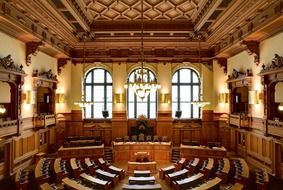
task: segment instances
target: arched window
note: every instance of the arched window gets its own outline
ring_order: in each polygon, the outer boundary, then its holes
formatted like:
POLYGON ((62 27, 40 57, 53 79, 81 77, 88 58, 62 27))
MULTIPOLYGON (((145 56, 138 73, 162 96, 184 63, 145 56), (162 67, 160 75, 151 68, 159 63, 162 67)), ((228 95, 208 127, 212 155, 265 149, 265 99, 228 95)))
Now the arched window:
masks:
POLYGON ((200 118, 200 108, 197 106, 190 103, 195 100, 199 98, 200 82, 199 76, 194 70, 187 68, 185 69, 180 69, 175 72, 172 79, 172 111, 173 117, 175 117, 175 113, 178 109, 182 111, 181 118, 200 118))
MULTIPOLYGON (((135 93, 131 88, 128 88, 127 93, 127 99, 128 117, 131 118, 137 118, 141 115, 145 115, 148 118, 156 118, 157 102, 157 93, 155 92, 151 92, 148 96, 147 98, 146 98, 142 101, 135 93)), ((133 81, 136 76, 136 70, 135 70, 131 72, 128 78, 128 81, 133 81)), ((156 80, 156 78, 153 72, 149 70, 145 73, 147 76, 148 77, 156 80)))
POLYGON ((91 69, 87 74, 84 80, 84 87, 85 93, 84 91, 86 101, 92 101, 95 103, 94 104, 85 108, 85 118, 103 118, 102 110, 107 110, 111 119, 112 115, 112 78, 109 72, 104 69, 91 69))

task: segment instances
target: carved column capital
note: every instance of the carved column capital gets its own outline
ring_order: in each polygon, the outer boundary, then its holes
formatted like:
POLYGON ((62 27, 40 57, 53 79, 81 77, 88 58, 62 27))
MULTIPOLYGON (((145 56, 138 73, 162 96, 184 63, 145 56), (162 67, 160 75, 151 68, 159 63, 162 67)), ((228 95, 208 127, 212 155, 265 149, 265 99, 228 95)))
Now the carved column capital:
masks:
POLYGON ((70 59, 66 58, 59 58, 57 62, 57 67, 58 75, 60 75, 63 67, 65 67, 63 66, 68 63, 66 62, 70 59))
POLYGON ((26 64, 28 67, 31 63, 31 55, 32 55, 36 56, 39 50, 39 47, 44 45, 44 43, 40 41, 41 42, 37 42, 31 41, 33 42, 27 42, 26 45, 26 64))
POLYGON ((254 57, 254 63, 256 63, 256 65, 259 65, 260 57, 259 46, 259 42, 257 41, 252 40, 250 41, 243 40, 241 43, 241 45, 243 45, 247 47, 247 50, 250 55, 252 55, 253 53, 254 57))
POLYGON ((219 64, 221 68, 223 68, 225 76, 226 74, 227 76, 227 58, 221 57, 217 58, 216 59, 218 64, 219 64))

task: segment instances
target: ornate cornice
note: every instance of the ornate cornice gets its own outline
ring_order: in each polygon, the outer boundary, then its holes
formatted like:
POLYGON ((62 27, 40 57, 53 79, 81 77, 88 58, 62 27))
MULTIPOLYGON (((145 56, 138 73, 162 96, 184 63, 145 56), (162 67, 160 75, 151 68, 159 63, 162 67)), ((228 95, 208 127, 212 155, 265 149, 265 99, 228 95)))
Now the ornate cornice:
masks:
POLYGON ((245 39, 248 41, 258 39, 255 41, 260 41, 280 31, 282 28, 278 27, 282 25, 282 21, 280 22, 279 18, 282 17, 283 8, 282 1, 277 1, 271 4, 263 10, 257 12, 253 18, 247 19, 241 25, 236 28, 228 35, 217 42, 214 47, 215 56, 220 56, 223 54, 231 56, 234 54, 239 52, 239 50, 243 50, 243 46, 241 49, 234 47, 236 43, 237 44, 245 39), (266 35, 256 35, 256 32, 264 29, 267 30, 268 28, 268 32, 264 32, 266 35), (278 22, 276 26, 274 24, 275 21, 278 22), (234 53, 233 50, 233 46, 234 48, 234 53))
POLYGON ((247 69, 246 72, 242 72, 235 69, 234 68, 231 74, 232 75, 228 75, 228 79, 227 82, 236 80, 245 78, 246 77, 251 77, 252 75, 252 73, 250 69, 247 69))
MULTIPOLYGON (((187 49, 175 49, 165 48, 161 49, 155 48, 150 49, 145 49, 144 54, 144 58, 146 62, 188 62, 199 63, 197 62, 207 63, 211 64, 211 59, 212 55, 210 50, 201 50, 201 60, 199 60, 199 52, 197 49, 193 50, 187 49)), ((139 62, 141 57, 140 50, 139 48, 133 49, 93 49, 87 48, 85 51, 85 63, 96 62, 110 63, 115 62, 139 62)), ((74 49, 72 53, 72 63, 82 63, 84 54, 82 49, 74 49)))
POLYGON ((31 35, 28 37, 34 36, 33 39, 36 40, 41 40, 48 44, 52 47, 57 51, 59 51, 65 54, 66 55, 70 55, 70 47, 55 35, 45 27, 44 26, 40 24, 35 20, 29 17, 27 13, 23 11, 18 10, 14 5, 13 7, 13 2, 11 1, 0 0, 0 16, 2 20, 3 18, 3 25, 8 25, 6 26, 1 27, 1 30, 10 34, 22 40, 22 41, 26 41, 27 38, 25 38, 22 36, 31 35), (21 33, 22 34, 10 32, 12 31, 21 31, 21 33), (9 24, 13 22, 13 25, 9 24))
POLYGON ((31 55, 36 56, 39 50, 39 47, 44 45, 44 43, 42 42, 27 42, 26 45, 26 65, 29 66, 30 66, 31 62, 31 55))

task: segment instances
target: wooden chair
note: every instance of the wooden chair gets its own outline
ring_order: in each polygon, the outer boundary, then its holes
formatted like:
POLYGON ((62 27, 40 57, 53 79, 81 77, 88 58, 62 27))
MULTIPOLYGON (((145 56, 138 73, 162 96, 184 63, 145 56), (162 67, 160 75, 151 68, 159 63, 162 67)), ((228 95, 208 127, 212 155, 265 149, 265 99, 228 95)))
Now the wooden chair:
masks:
POLYGON ((131 140, 132 141, 137 141, 137 136, 136 135, 132 135, 131 140))
POLYGON ((139 133, 138 140, 140 142, 141 142, 145 141, 145 137, 143 133, 141 133, 140 135, 139 133))

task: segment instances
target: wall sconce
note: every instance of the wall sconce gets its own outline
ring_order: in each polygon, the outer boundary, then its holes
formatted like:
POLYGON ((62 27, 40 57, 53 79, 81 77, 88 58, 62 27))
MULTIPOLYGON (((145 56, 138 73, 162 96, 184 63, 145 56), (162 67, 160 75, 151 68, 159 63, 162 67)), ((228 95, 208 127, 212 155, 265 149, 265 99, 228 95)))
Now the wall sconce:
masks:
POLYGON ((171 98, 169 94, 167 93, 163 93, 165 94, 160 94, 160 101, 161 103, 165 103, 169 104, 171 102, 171 98))
POLYGON ((5 109, 4 105, 0 105, 0 114, 4 114, 6 111, 6 107, 5 109))
POLYGON ((35 102, 36 96, 36 92, 34 91, 25 91, 27 92, 23 94, 23 100, 27 101, 26 102, 26 104, 35 104, 36 100, 35 102))
POLYGON ((219 96, 219 102, 222 103, 228 103, 228 93, 220 93, 219 96))
POLYGON ((121 93, 116 93, 114 96, 114 103, 117 104, 121 104, 123 101, 123 94, 121 93))
POLYGON ((57 93, 56 96, 56 103, 65 103, 65 95, 62 93, 57 93))
POLYGON ((283 102, 281 102, 278 107, 279 112, 280 111, 283 111, 283 102))
POLYGON ((248 92, 248 98, 249 104, 259 104, 259 95, 257 90, 252 90, 248 92))

